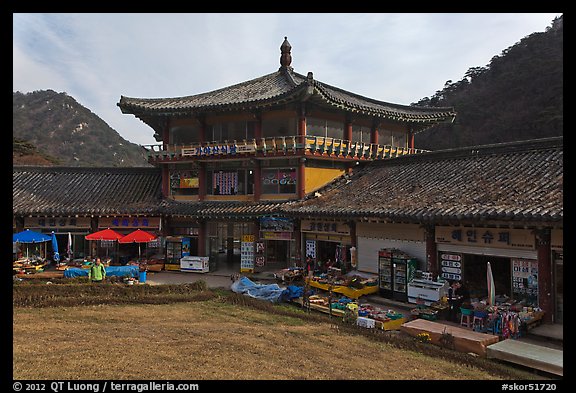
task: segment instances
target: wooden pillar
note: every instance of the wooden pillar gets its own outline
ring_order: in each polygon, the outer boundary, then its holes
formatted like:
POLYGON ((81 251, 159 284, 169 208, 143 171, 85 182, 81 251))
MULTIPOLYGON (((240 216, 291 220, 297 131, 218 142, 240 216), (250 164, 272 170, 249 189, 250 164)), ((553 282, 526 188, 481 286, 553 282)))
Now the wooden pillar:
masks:
POLYGON ((414 133, 412 129, 409 129, 408 134, 408 147, 411 155, 412 153, 413 155, 415 147, 414 144, 414 133))
POLYGON ((304 157, 305 153, 304 146, 305 148, 306 126, 306 109, 304 104, 302 104, 300 115, 298 123, 298 137, 297 144, 301 147, 302 151, 302 155, 299 162, 298 167, 297 192, 298 199, 304 199, 305 195, 305 164, 306 158, 304 157))
POLYGON ((554 319, 554 307, 552 294, 553 290, 551 251, 551 233, 549 229, 543 229, 535 231, 538 265, 538 305, 544 312, 544 323, 552 323, 554 319))
POLYGON ((306 159, 305 157, 301 157, 299 162, 298 169, 297 190, 297 196, 300 200, 304 199, 305 195, 305 163, 306 159))
POLYGON ((342 139, 349 141, 352 141, 353 129, 352 125, 352 121, 350 117, 347 117, 345 121, 344 127, 344 131, 342 139))
POLYGON ((373 144, 378 144, 379 134, 378 128, 378 124, 376 123, 374 123, 371 128, 371 134, 370 143, 373 144))
POLYGON ((165 198, 169 197, 170 185, 170 175, 169 170, 167 165, 163 165, 161 171, 163 172, 161 173, 162 179, 162 196, 165 198))
POLYGON ((260 160, 255 160, 254 167, 253 166, 254 174, 254 201, 260 201, 261 197, 262 173, 261 175, 261 164, 260 160))
POLYGON ((206 221, 202 220, 199 220, 198 242, 198 252, 199 256, 208 256, 206 253, 206 244, 208 236, 207 231, 207 226, 206 221))
POLYGON ((170 141, 169 142, 170 121, 168 117, 165 122, 165 123, 162 135, 163 144, 164 146, 168 145, 170 141))
POLYGON ((260 113, 258 113, 254 115, 256 119, 254 133, 254 137, 256 140, 257 145, 260 141, 262 137, 262 117, 260 113))
POLYGON ((432 274, 433 278, 435 278, 438 276, 439 272, 437 261, 437 246, 435 240, 435 227, 433 224, 424 225, 426 247, 426 270, 432 274))
POLYGON ((304 104, 302 104, 302 105, 298 122, 298 133, 297 143, 302 149, 305 145, 306 127, 306 108, 304 104))
POLYGON ((203 162, 199 161, 198 164, 198 181, 199 179, 198 186, 199 187, 198 194, 199 192, 198 197, 199 201, 204 201, 207 193, 207 183, 206 164, 203 162))

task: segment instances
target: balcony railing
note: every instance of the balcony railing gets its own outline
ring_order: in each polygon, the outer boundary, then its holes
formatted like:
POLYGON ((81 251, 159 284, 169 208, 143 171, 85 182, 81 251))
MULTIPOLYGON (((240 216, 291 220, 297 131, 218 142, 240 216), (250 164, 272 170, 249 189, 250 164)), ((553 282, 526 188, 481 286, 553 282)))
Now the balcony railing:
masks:
POLYGON ((273 137, 239 141, 209 142, 201 144, 171 145, 156 144, 143 146, 147 152, 149 160, 155 161, 237 156, 252 156, 256 155, 263 156, 294 155, 298 152, 304 150, 306 155, 320 156, 324 157, 372 160, 387 159, 409 154, 415 154, 426 152, 426 150, 350 141, 341 139, 315 136, 304 136, 304 143, 298 143, 300 136, 286 136, 284 137, 273 137))

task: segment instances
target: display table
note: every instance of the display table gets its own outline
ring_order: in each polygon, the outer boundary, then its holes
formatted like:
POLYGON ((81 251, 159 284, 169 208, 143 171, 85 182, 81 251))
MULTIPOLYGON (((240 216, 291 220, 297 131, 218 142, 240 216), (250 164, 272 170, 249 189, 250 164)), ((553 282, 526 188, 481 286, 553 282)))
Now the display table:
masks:
MULTIPOLYGON (((373 294, 378 292, 378 285, 370 286, 365 286, 362 288, 357 289, 346 286, 342 286, 334 285, 332 288, 332 292, 338 293, 346 296, 352 299, 358 299, 360 296, 365 295, 373 294)), ((311 287, 313 287, 328 291, 330 290, 330 284, 326 284, 317 282, 317 281, 306 278, 306 280, 311 287)))

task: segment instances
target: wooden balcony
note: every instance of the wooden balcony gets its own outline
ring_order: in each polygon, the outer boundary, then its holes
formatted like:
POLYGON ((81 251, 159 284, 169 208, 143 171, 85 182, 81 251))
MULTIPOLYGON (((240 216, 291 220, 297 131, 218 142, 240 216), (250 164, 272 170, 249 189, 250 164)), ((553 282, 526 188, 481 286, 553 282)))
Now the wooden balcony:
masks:
POLYGON ((409 154, 415 154, 426 152, 426 150, 350 141, 341 139, 313 136, 305 136, 304 143, 298 143, 299 136, 286 136, 284 137, 275 137, 238 141, 211 142, 200 144, 178 145, 169 145, 159 144, 143 146, 147 153, 149 162, 180 161, 235 158, 242 157, 267 157, 305 155, 327 158, 357 160, 374 160, 387 159, 409 154))

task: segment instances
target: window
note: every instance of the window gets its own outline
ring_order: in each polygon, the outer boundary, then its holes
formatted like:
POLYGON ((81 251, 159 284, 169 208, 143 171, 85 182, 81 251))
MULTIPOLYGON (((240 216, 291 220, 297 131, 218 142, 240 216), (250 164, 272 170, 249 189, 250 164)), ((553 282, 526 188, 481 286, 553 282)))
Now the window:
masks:
POLYGON ((293 136, 297 135, 297 123, 296 118, 293 117, 289 118, 266 118, 262 119, 262 131, 263 137, 289 136, 293 136))
POLYGON ((199 142, 200 126, 195 124, 195 125, 180 126, 172 127, 170 130, 170 143, 178 145, 187 144, 193 144, 199 142))
POLYGON ((219 170, 207 170, 207 193, 211 195, 244 195, 253 194, 254 180, 253 170, 250 169, 246 170, 242 169, 238 170, 228 169, 223 169, 219 170))
POLYGON ((297 180, 295 168, 284 168, 280 169, 262 169, 262 194, 292 194, 296 193, 296 186, 297 180))
POLYGON ((218 123, 211 126, 207 136, 208 141, 214 142, 235 141, 251 140, 254 139, 255 121, 239 121, 237 122, 232 122, 218 123))
POLYGON ((363 126, 357 125, 353 125, 352 134, 352 142, 370 143, 371 139, 371 132, 370 127, 363 126))
POLYGON ((199 186, 198 171, 195 169, 188 170, 174 170, 170 172, 170 193, 175 196, 182 195, 198 195, 199 186))
POLYGON ((307 135, 323 137, 338 139, 342 139, 344 134, 344 127, 343 122, 340 122, 331 120, 327 120, 311 117, 306 118, 306 131, 307 135))

